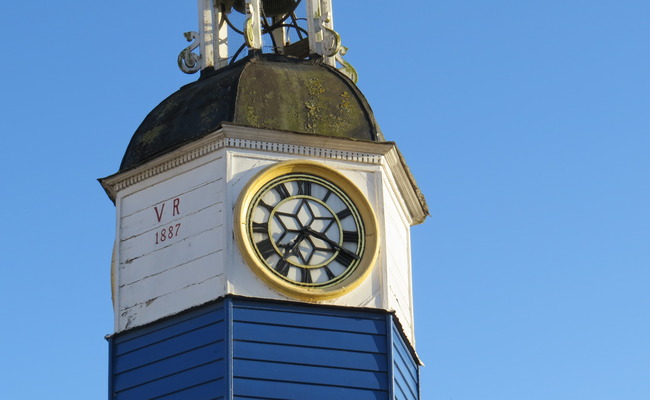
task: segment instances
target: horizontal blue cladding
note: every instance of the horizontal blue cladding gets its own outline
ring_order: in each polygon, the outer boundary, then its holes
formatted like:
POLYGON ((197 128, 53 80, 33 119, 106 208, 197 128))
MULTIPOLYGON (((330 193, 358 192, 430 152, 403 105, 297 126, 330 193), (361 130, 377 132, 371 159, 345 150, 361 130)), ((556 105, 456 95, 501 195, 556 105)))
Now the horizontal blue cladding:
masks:
POLYGON ((118 335, 113 339, 113 344, 117 353, 122 354, 141 348, 149 346, 159 341, 163 341, 183 333, 219 322, 224 321, 224 311, 222 306, 206 310, 197 311, 183 315, 179 317, 171 318, 127 333, 123 335, 118 335))
POLYGON ((342 400, 346 399, 355 400, 387 400, 388 396, 387 392, 330 386, 318 386, 292 382, 276 382, 272 381, 234 378, 234 387, 236 388, 235 399, 249 399, 282 400, 342 400))
POLYGON ((393 323, 393 341, 392 345, 393 349, 393 362, 394 398, 397 400, 419 400, 419 366, 407 345, 399 329, 393 323))
POLYGON ((341 350, 370 352, 375 353, 386 353, 386 345, 385 336, 374 335, 335 331, 329 331, 291 327, 270 325, 255 324, 239 322, 234 324, 235 336, 235 340, 251 341, 265 343, 281 344, 299 346, 341 350), (262 330, 264 335, 259 335, 262 330))
POLYGON ((222 341, 211 345, 201 347, 170 357, 124 372, 115 374, 114 381, 116 387, 123 388, 135 387, 145 382, 150 382, 165 376, 170 376, 180 371, 188 370, 200 365, 206 365, 215 361, 223 361, 225 353, 224 344, 222 341))
POLYGON ((181 391, 166 395, 158 400, 219 400, 226 399, 225 394, 225 380, 221 379, 216 381, 206 383, 196 386, 187 388, 181 391), (221 393, 221 395, 215 395, 215 393, 221 393))
POLYGON ((329 367, 356 369, 371 371, 382 372, 386 371, 388 362, 385 354, 370 353, 341 350, 302 347, 289 345, 249 342, 241 342, 239 341, 234 343, 234 353, 236 357, 241 359, 258 360, 270 359, 276 362, 296 364, 303 364, 308 360, 317 360, 318 365, 329 367))
POLYGON ((112 340, 111 386, 112 390, 112 400, 178 399, 205 400, 213 400, 225 397, 226 391, 225 367, 226 345, 225 313, 222 304, 208 306, 157 322, 148 326, 116 335, 112 340))
MULTIPOLYGON (((190 331, 170 338, 125 354, 115 356, 113 368, 115 373, 119 373, 133 369, 142 365, 142 360, 147 360, 147 363, 152 363, 181 354, 189 352, 202 347, 216 344, 223 341, 223 321, 216 324, 190 331)), ((220 351, 221 357, 225 354, 220 351)))
POLYGON ((128 388, 123 391, 116 390, 117 397, 121 400, 132 400, 157 399, 161 398, 168 399, 173 395, 184 398, 179 394, 190 389, 202 386, 202 397, 208 399, 223 396, 225 387, 223 380, 224 362, 220 361, 201 366, 188 370, 176 372, 175 374, 144 383, 137 386, 128 388))
POLYGON ((320 367, 309 365, 283 364, 235 359, 234 364, 235 379, 241 377, 261 380, 282 382, 297 382, 309 384, 388 391, 387 373, 362 371, 356 370, 326 367, 320 367))
POLYGON ((381 311, 230 298, 147 325, 111 337, 110 400, 226 400, 237 399, 260 400, 319 399, 336 400, 417 400, 419 396, 419 366, 410 347, 395 324, 393 316, 381 311))
POLYGON ((236 322, 246 322, 273 325, 277 325, 290 326, 323 330, 335 330, 347 332, 386 335, 386 325, 384 317, 371 315, 364 318, 352 317, 349 315, 335 315, 322 313, 308 312, 304 310, 287 312, 286 310, 274 310, 263 307, 238 307, 234 317, 236 322))
POLYGON ((233 313, 234 362, 233 367, 234 385, 233 390, 235 398, 239 397, 281 399, 387 399, 390 381, 388 371, 387 321, 385 315, 371 311, 272 303, 235 303, 233 313))

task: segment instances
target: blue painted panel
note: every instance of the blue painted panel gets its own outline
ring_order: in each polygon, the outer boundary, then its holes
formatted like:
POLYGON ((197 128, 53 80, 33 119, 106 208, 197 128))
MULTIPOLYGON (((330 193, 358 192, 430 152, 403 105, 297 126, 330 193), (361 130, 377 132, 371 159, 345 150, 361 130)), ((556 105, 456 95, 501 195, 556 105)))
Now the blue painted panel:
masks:
POLYGON ((386 354, 357 352, 342 350, 302 347, 264 343, 248 342, 242 342, 238 341, 234 343, 234 353, 237 358, 252 360, 272 360, 276 362, 299 364, 307 363, 311 360, 317 360, 318 365, 329 367, 346 368, 370 371, 382 372, 386 372, 388 363, 386 354))
POLYGON ((234 298, 233 303, 234 307, 239 310, 246 309, 256 309, 260 310, 284 312, 291 314, 298 314, 298 313, 323 316, 327 317, 336 316, 348 318, 357 318, 381 320, 385 319, 385 312, 371 309, 363 309, 305 303, 277 301, 269 301, 240 298, 234 298))
POLYGON ((143 365, 125 372, 115 374, 114 383, 118 388, 126 388, 136 386, 143 382, 147 382, 155 380, 161 377, 170 376, 180 371, 187 370, 200 365, 204 365, 214 361, 219 361, 223 360, 225 351, 223 341, 211 345, 202 347, 154 362, 143 365))
POLYGON ((333 315, 322 313, 299 311, 299 310, 288 312, 285 310, 271 310, 259 307, 254 308, 250 307, 238 307, 234 318, 238 322, 247 322, 308 328, 327 330, 332 329, 341 331, 385 335, 386 333, 386 325, 384 316, 367 315, 363 318, 347 315, 333 315))
POLYGON ((286 382, 265 381, 248 379, 236 378, 234 382, 237 392, 234 399, 248 399, 252 398, 256 399, 275 400, 328 400, 388 400, 388 394, 384 391, 363 390, 359 389, 333 386, 317 386, 305 384, 286 382))
POLYGON ((226 392, 224 388, 225 382, 224 380, 219 380, 197 386, 191 387, 187 389, 167 395, 156 400, 226 400, 225 394, 226 392), (220 393, 220 395, 216 395, 216 393, 220 393))
POLYGON ((168 340, 155 342, 148 346, 120 355, 118 345, 115 352, 114 363, 114 371, 117 373, 135 368, 142 364, 142 360, 146 360, 148 364, 186 352, 191 351, 199 347, 216 343, 224 338, 223 323, 218 323, 169 338, 168 340))
POLYGON ((418 398, 418 384, 416 379, 411 376, 411 371, 408 370, 400 355, 396 354, 394 370, 394 377, 395 383, 402 393, 402 396, 396 396, 397 399, 402 399, 409 400, 418 398))
POLYGON ((388 399, 391 393, 398 400, 418 400, 419 367, 392 316, 377 311, 246 300, 241 298, 229 298, 218 304, 213 304, 131 331, 116 335, 111 340, 111 400, 210 400, 235 398, 265 400, 290 399, 365 400, 388 399))
POLYGON ((388 390, 388 381, 386 373, 324 367, 319 367, 307 365, 283 364, 235 359, 234 365, 235 378, 241 377, 271 381, 279 381, 320 385, 327 385, 386 391, 388 390))
POLYGON ((385 314, 374 311, 298 305, 290 303, 235 303, 234 314, 234 398, 281 399, 387 399, 389 386, 388 365, 387 320, 385 314))
POLYGON ((394 395, 396 400, 419 400, 419 366, 413 356, 400 331, 393 322, 393 335, 392 333, 393 342, 392 346, 393 350, 392 359, 393 357, 393 363, 394 395))
POLYGON ((161 378, 132 387, 116 391, 117 398, 121 400, 134 400, 155 399, 167 396, 184 391, 190 388, 203 386, 203 393, 202 397, 211 398, 222 396, 224 385, 222 376, 224 367, 223 361, 197 367, 189 370, 177 372, 173 375, 161 378))
POLYGON ((122 354, 140 348, 148 346, 158 341, 167 339, 186 332, 191 329, 195 329, 224 320, 224 312, 222 306, 216 307, 213 306, 204 310, 198 310, 170 318, 164 320, 133 331, 130 331, 125 334, 114 337, 114 346, 118 349, 118 353, 122 354))
POLYGON ((312 329, 245 323, 240 322, 234 324, 235 336, 236 340, 242 340, 291 345, 334 349, 380 353, 386 353, 386 348, 385 336, 352 333, 348 332, 327 331, 312 329))
POLYGON ((111 386, 113 393, 112 400, 174 399, 211 400, 225 397, 226 392, 225 367, 225 336, 224 311, 222 305, 210 305, 199 309, 169 318, 142 328, 118 334, 112 340, 111 386))

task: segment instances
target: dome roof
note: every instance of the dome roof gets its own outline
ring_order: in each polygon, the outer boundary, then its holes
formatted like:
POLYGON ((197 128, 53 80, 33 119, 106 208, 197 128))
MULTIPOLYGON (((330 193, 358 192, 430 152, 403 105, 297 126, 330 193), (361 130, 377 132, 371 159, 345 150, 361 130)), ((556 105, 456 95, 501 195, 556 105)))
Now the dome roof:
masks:
POLYGON ((273 55, 258 55, 243 60, 228 67, 213 71, 203 71, 201 79, 183 87, 159 104, 144 120, 133 136, 122 161, 119 171, 124 171, 215 131, 225 122, 258 128, 354 139, 376 141, 384 141, 370 107, 357 86, 336 69, 322 63, 318 60, 308 61, 273 55))

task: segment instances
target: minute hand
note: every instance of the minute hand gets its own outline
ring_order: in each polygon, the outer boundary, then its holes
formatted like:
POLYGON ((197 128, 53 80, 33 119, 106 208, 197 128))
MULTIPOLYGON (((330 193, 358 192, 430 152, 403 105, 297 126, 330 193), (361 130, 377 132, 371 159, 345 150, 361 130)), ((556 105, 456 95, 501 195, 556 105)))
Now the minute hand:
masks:
POLYGON ((313 236, 327 243, 331 246, 357 260, 360 259, 360 256, 353 252, 343 247, 338 243, 328 238, 325 234, 315 231, 307 226, 304 231, 313 236))

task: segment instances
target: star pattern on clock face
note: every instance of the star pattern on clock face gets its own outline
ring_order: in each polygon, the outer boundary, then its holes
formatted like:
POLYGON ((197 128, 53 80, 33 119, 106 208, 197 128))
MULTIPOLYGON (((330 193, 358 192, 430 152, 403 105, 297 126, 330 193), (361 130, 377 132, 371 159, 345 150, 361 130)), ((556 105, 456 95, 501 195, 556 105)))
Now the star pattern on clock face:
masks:
POLYGON ((328 243, 311 234, 312 231, 338 242, 339 232, 334 215, 320 203, 308 198, 298 198, 283 205, 282 209, 294 209, 290 211, 277 211, 274 215, 274 219, 278 225, 276 242, 278 247, 285 250, 284 258, 296 257, 299 264, 307 266, 312 265, 324 256, 332 256, 335 251, 328 243))
MULTIPOLYGON (((339 170, 320 162, 308 160, 290 160, 274 163, 262 168, 243 188, 235 205, 234 232, 243 260, 257 277, 273 289, 287 296, 308 301, 334 299, 352 291, 368 278, 377 261, 380 242, 377 219, 364 191, 339 170)), ((347 172, 357 178, 357 173, 347 172)))
POLYGON ((253 244, 260 259, 268 269, 281 278, 289 282, 305 286, 323 286, 342 280, 356 268, 363 254, 364 247, 363 234, 363 223, 354 204, 340 189, 331 183, 317 177, 300 174, 293 175, 289 174, 271 182, 261 190, 254 202, 249 218, 253 244))

